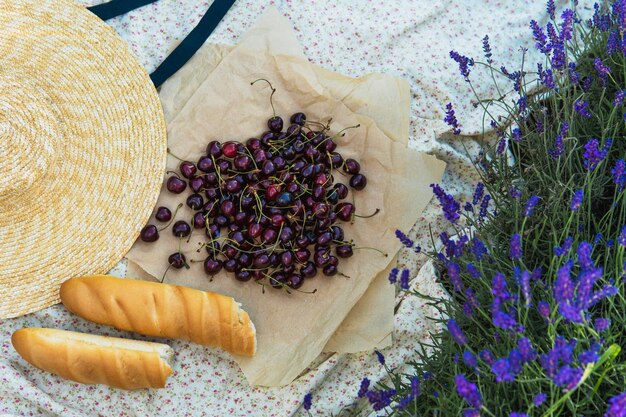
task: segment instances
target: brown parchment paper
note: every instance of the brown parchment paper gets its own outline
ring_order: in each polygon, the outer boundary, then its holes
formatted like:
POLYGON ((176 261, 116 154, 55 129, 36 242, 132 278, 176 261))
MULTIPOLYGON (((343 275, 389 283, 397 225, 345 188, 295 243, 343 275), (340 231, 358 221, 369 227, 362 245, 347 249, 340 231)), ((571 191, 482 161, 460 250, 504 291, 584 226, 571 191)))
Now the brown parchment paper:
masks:
MULTIPOLYGON (((255 358, 236 358, 248 380, 253 384, 273 386, 288 384, 320 353, 332 335, 378 274, 388 266, 399 245, 394 233, 396 228, 409 228, 415 218, 405 213, 419 213, 431 197, 427 185, 440 179, 444 164, 432 157, 407 151, 406 147, 389 139, 369 118, 353 113, 322 86, 308 62, 299 58, 266 52, 270 43, 258 37, 249 37, 222 59, 217 67, 203 82, 170 123, 168 129, 170 147, 173 153, 185 159, 196 160, 204 150, 209 139, 244 140, 252 133, 261 134, 271 111, 268 101, 269 89, 258 85, 250 86, 250 81, 260 77, 270 78, 278 91, 274 98, 277 113, 286 118, 296 110, 304 111, 311 120, 325 120, 333 116, 333 132, 361 122, 361 127, 337 139, 344 156, 358 157, 369 180, 367 190, 355 194, 357 207, 360 213, 370 213, 379 208, 381 213, 372 219, 358 219, 353 226, 346 225, 346 234, 362 246, 372 246, 391 254, 387 257, 368 250, 356 250, 355 256, 341 263, 341 270, 351 278, 318 276, 305 284, 304 290, 318 289, 316 294, 289 294, 272 290, 262 294, 260 287, 252 282, 244 284, 236 281, 228 274, 219 274, 211 283, 200 268, 167 273, 167 282, 220 292, 236 297, 250 314, 257 327, 259 348, 255 358)), ((138 242, 127 256, 153 276, 161 276, 167 265, 167 255, 177 249, 179 240, 165 230, 157 244, 150 245, 138 242)), ((188 258, 194 258, 195 246, 205 237, 192 235, 190 243, 182 246, 188 258)), ((179 202, 179 197, 163 192, 157 204, 173 207, 179 202)), ((167 167, 175 169, 178 161, 171 157, 167 167)), ((178 218, 191 218, 191 212, 179 213, 178 218)))
MULTIPOLYGON (((349 77, 312 65, 319 82, 329 91, 332 96, 342 101, 350 110, 370 117, 390 139, 404 143, 408 141, 410 95, 409 83, 402 79, 383 74, 370 74, 357 78, 349 77)), ((391 345, 394 319, 393 314, 395 303, 395 288, 389 285, 387 279, 390 267, 376 277, 368 290, 347 316, 324 348, 324 352, 352 353, 376 348, 380 349, 391 345)), ((186 65, 167 81, 160 90, 160 96, 167 122, 173 119, 202 82, 231 50, 234 46, 205 44, 186 65)), ((272 45, 273 53, 282 53, 305 58, 287 19, 275 13, 270 13, 256 24, 254 34, 258 37, 268 33, 279 34, 281 39, 290 41, 272 45)), ((128 276, 134 277, 144 276, 142 270, 131 261, 128 268, 128 276)))

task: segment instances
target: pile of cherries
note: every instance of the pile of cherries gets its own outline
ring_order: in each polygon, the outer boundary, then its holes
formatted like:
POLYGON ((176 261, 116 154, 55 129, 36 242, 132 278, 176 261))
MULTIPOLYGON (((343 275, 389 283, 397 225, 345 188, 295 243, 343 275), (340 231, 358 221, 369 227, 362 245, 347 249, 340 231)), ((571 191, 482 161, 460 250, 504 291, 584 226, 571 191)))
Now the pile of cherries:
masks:
MULTIPOLYGON (((355 214, 354 203, 344 201, 350 192, 347 185, 336 180, 332 172, 344 175, 353 190, 363 190, 368 180, 361 172, 360 164, 354 159, 346 159, 336 151, 337 143, 328 133, 329 127, 318 123, 307 123, 305 113, 295 113, 290 118, 291 124, 283 132, 283 119, 278 116, 271 117, 267 123, 269 130, 259 138, 250 138, 244 143, 211 141, 197 162, 183 161, 179 164, 180 175, 175 173, 167 179, 167 190, 178 195, 189 189, 185 204, 196 212, 190 222, 179 220, 174 223, 171 233, 180 238, 189 237, 193 230, 203 231, 207 240, 201 244, 208 255, 202 264, 207 275, 213 276, 223 269, 234 274, 236 280, 245 281, 253 280, 276 288, 297 289, 303 285, 305 278, 315 277, 319 269, 328 277, 338 274, 339 259, 353 256, 353 242, 345 240, 344 231, 337 221, 350 222, 355 214)), ((141 231, 141 239, 146 242, 154 242, 159 238, 157 226, 150 224, 141 231)), ((172 254, 168 259, 170 266, 176 268, 189 267, 185 256, 180 251, 172 254)), ((155 218, 161 222, 172 222, 175 215, 167 207, 158 207, 155 218)))

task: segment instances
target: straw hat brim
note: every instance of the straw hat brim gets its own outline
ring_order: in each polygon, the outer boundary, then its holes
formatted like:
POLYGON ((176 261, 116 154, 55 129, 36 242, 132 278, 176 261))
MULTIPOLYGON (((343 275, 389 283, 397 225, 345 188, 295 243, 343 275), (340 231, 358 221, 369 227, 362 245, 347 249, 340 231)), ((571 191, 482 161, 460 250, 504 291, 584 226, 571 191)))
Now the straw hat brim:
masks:
POLYGON ((166 157, 166 128, 157 93, 146 72, 139 64, 127 45, 113 30, 85 8, 69 0, 0 0, 0 318, 14 317, 42 309, 58 302, 59 285, 69 277, 106 272, 112 268, 131 247, 151 214, 162 184, 166 157))

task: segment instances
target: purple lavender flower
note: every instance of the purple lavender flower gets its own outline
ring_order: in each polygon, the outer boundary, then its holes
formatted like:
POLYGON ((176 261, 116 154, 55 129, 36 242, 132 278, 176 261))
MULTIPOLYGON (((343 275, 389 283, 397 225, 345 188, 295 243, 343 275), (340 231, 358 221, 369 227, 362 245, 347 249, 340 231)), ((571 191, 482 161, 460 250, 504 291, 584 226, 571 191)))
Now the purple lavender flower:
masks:
POLYGON ((559 370, 553 379, 554 382, 557 386, 562 387, 567 391, 574 389, 577 385, 581 378, 583 374, 583 369, 579 368, 573 368, 567 365, 565 365, 559 370))
POLYGON ((528 417, 528 415, 526 413, 522 412, 511 412, 509 415, 509 417, 528 417))
POLYGON ((490 64, 492 63, 492 58, 491 60, 492 54, 491 47, 489 43, 489 38, 487 34, 482 40, 483 44, 483 49, 484 55, 486 59, 486 62, 490 64))
POLYGON ((377 350, 374 350, 375 355, 376 354, 378 362, 382 365, 385 365, 385 358, 383 354, 377 350))
POLYGON ((553 148, 552 148, 548 150, 548 154, 551 158, 556 160, 557 159, 564 153, 564 145, 563 136, 558 134, 555 138, 553 148))
POLYGON ((543 71, 540 77, 542 84, 546 86, 549 90, 553 90, 556 87, 552 70, 548 69, 544 70, 546 71, 543 71))
POLYGON ((614 107, 616 107, 621 106, 623 102, 626 97, 626 90, 618 90, 615 95, 615 97, 613 103, 614 107))
POLYGON ((570 277, 571 270, 574 264, 572 260, 568 260, 563 266, 559 268, 554 286, 554 297, 557 302, 560 302, 560 300, 566 300, 571 299, 574 295, 574 287, 570 277))
POLYGON ((578 84, 580 79, 580 75, 579 74, 576 70, 576 65, 573 61, 568 64, 568 75, 569 79, 572 84, 578 84))
POLYGON ((560 37, 556 37, 556 41, 552 41, 552 57, 551 62, 554 69, 560 70, 564 69, 567 60, 564 41, 560 37))
POLYGON ((609 399, 609 406, 607 411, 603 417, 626 417, 626 392, 621 394, 620 394, 609 399))
POLYGON ((510 364, 508 358, 503 358, 494 362, 491 369, 495 376, 496 382, 510 382, 514 381, 515 377, 514 373, 511 370, 510 364))
POLYGON ((541 53, 546 54, 550 53, 551 48, 550 44, 547 42, 547 38, 542 29, 539 25, 536 20, 530 20, 530 27, 532 30, 534 39, 536 42, 535 46, 541 53))
POLYGON ((607 42, 606 46, 607 54, 611 55, 615 53, 619 50, 620 50, 620 42, 621 42, 618 31, 614 29, 610 32, 607 42))
POLYGON ((452 223, 456 223, 460 216, 460 203, 455 200, 453 196, 444 192, 438 184, 432 184, 430 185, 433 190, 433 192, 439 201, 442 206, 442 209, 447 220, 452 223))
POLYGON ((585 168, 589 171, 593 170, 599 163, 603 161, 609 151, 604 149, 599 149, 599 140, 591 138, 584 146, 585 151, 583 155, 584 159, 584 164, 585 168))
POLYGON ((370 384, 370 381, 366 376, 361 382, 360 388, 357 394, 357 397, 360 398, 364 398, 369 388, 370 384))
POLYGON ((600 58, 595 58, 594 62, 594 66, 599 75, 601 80, 603 84, 606 83, 607 79, 611 72, 610 67, 606 66, 602 61, 600 58))
POLYGON ((471 352, 467 350, 465 350, 463 354, 463 361, 469 368, 474 369, 477 367, 477 359, 475 355, 471 352))
POLYGON ((491 366, 495 363, 495 359, 492 354, 489 350, 486 349, 482 351, 479 354, 480 359, 481 359, 489 365, 491 366))
POLYGON ((399 273, 399 269, 394 267, 390 272, 389 277, 389 281, 391 284, 395 284, 397 282, 397 278, 399 273))
POLYGON ((516 199, 520 197, 521 197, 522 193, 520 190, 514 187, 511 187, 509 191, 509 196, 510 194, 511 198, 516 199))
POLYGON ((495 327, 507 330, 514 330, 518 328, 517 322, 512 315, 497 308, 498 304, 499 303, 495 302, 492 311, 492 321, 495 327))
POLYGON ((573 238, 570 236, 568 236, 560 247, 555 245, 554 249, 554 253, 557 257, 561 257, 567 254, 570 250, 573 242, 573 238))
POLYGON ((521 291, 525 301, 525 307, 529 307, 531 303, 532 299, 530 284, 530 278, 531 276, 529 271, 523 271, 521 275, 520 281, 520 285, 521 291))
POLYGON ((591 257, 591 253, 593 249, 591 244, 583 240, 579 245, 577 249, 578 261, 580 265, 583 270, 587 270, 594 269, 595 265, 591 257))
POLYGON ((392 397, 396 394, 396 389, 388 389, 390 390, 372 391, 367 391, 366 396, 372 407, 376 411, 382 410, 384 408, 390 405, 392 401, 392 397))
POLYGON ((518 348, 522 358, 523 362, 529 362, 535 360, 537 357, 537 353, 529 339, 523 336, 518 342, 518 348))
POLYGON ((395 232, 396 236, 404 246, 408 248, 412 248, 414 244, 414 242, 405 234, 400 230, 397 229, 395 232))
POLYGON ((575 17, 574 11, 570 9, 565 9, 561 15, 562 20, 560 33, 561 37, 564 41, 568 41, 572 39, 573 25, 575 17))
POLYGON ((551 309, 549 305, 546 301, 540 301, 537 305, 537 309, 539 313, 543 318, 547 319, 551 314, 551 309))
POLYGON ((471 277, 475 279, 476 279, 480 278, 481 274, 479 270, 471 263, 467 263, 466 268, 466 270, 471 277))
POLYGON ((531 216, 535 207, 539 201, 539 197, 535 195, 532 195, 528 200, 524 209, 523 214, 527 218, 531 216))
POLYGON ((612 11, 613 17, 618 24, 619 31, 623 33, 626 29, 626 2, 623 0, 616 0, 612 5, 612 11))
POLYGON ((517 105, 519 113, 521 114, 525 112, 527 108, 527 97, 525 96, 521 96, 517 101, 517 105))
POLYGON ((579 209, 584 197, 584 191, 583 189, 580 189, 576 190, 572 198, 570 206, 570 210, 575 211, 579 209))
POLYGON ((512 138, 514 142, 519 143, 522 139, 522 133, 520 129, 518 128, 514 128, 511 133, 512 138))
POLYGON ((622 192, 626 185, 626 162, 622 159, 618 159, 615 164, 610 173, 613 175, 613 181, 617 186, 618 192, 622 192))
POLYGON ((487 217, 487 211, 491 198, 492 197, 488 194, 483 197, 483 199, 481 203, 479 214, 479 221, 482 220, 487 217))
POLYGON ((408 395, 400 400, 396 406, 396 410, 404 410, 413 400, 419 396, 420 386, 420 379, 415 376, 413 376, 410 381, 410 390, 408 395))
POLYGON ((461 131, 460 126, 456 117, 455 114, 454 110, 451 103, 446 104, 446 115, 443 121, 453 128, 453 134, 455 135, 459 135, 461 131))
POLYGON ((517 259, 521 259, 522 255, 522 247, 521 236, 516 233, 512 235, 510 242, 510 246, 509 257, 514 260, 517 259))
POLYGON ((464 409, 463 412, 463 417, 481 417, 480 414, 479 410, 473 409, 464 409))
POLYGON ((536 407, 540 406, 546 401, 547 397, 548 396, 544 393, 539 393, 533 397, 533 403, 536 407))
POLYGON ((588 109, 589 103, 586 101, 579 98, 574 101, 574 110, 582 116, 582 117, 587 118, 591 118, 592 116, 591 112, 588 109))
POLYGON ((580 353, 578 358, 580 363, 583 367, 588 364, 597 362, 599 360, 600 354, 599 356, 600 345, 594 343, 591 348, 580 353))
POLYGON ((461 271, 460 267, 457 263, 451 262, 447 262, 447 273, 450 280, 453 285, 453 291, 458 292, 462 291, 463 286, 460 275, 461 271))
POLYGON ((618 238, 618 243, 622 246, 626 247, 626 224, 624 227, 623 225, 620 231, 620 234, 618 238))
MULTIPOLYGON (((593 83, 593 77, 589 75, 590 76, 587 76, 583 77, 582 84, 582 88, 584 92, 589 92, 590 89, 593 83)), ((586 110, 585 111, 585 115, 582 116, 589 118, 590 118, 591 114, 586 110)), ((585 107, 589 104, 585 102, 581 103, 580 105, 585 107)))
POLYGON ((467 339, 465 335, 458 325, 456 321, 452 319, 450 319, 447 324, 448 329, 450 333, 455 340, 459 345, 464 346, 467 344, 467 339))
POLYGON ((312 405, 312 395, 311 393, 307 393, 304 397, 303 404, 303 409, 307 411, 309 411, 312 405))
POLYGON ((455 51, 450 51, 449 56, 455 61, 459 64, 459 69, 462 76, 467 79, 470 72, 469 67, 474 65, 474 60, 465 56, 461 55, 455 51))
POLYGON ((553 0, 548 0, 547 5, 547 12, 551 20, 555 20, 555 5, 553 0))
POLYGON ((474 191, 473 196, 472 204, 475 205, 479 204, 484 195, 484 185, 482 182, 478 182, 474 191))
POLYGON ((506 148, 507 142, 505 138, 503 138, 499 140, 496 150, 497 155, 503 155, 506 148))
POLYGON ((472 383, 467 380, 464 374, 460 374, 455 376, 455 382, 457 393, 466 401, 473 407, 478 409, 482 407, 482 398, 480 393, 478 390, 476 385, 472 383))
POLYGON ((472 240, 472 252, 477 260, 482 260, 483 258, 488 252, 486 247, 482 241, 476 237, 475 236, 472 240))
POLYGON ((499 299, 504 302, 509 300, 511 296, 507 288, 507 283, 504 274, 497 272, 494 276, 492 280, 492 286, 491 291, 494 296, 494 298, 499 299))
POLYGON ((409 270, 407 269, 403 269, 401 274, 400 281, 400 288, 404 290, 408 290, 409 288, 409 270))

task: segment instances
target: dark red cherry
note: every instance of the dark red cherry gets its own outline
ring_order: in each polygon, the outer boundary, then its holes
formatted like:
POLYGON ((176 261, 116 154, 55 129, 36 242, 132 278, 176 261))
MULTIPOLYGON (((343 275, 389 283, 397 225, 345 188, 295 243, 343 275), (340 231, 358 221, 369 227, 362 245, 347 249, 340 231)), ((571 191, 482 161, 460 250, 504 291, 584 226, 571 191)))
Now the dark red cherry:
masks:
POLYGON ((200 192, 205 186, 205 182, 203 178, 201 177, 195 177, 190 180, 189 185, 190 183, 190 188, 196 193, 200 192))
POLYGON ((296 289, 300 288, 303 284, 304 283, 304 279, 302 275, 298 274, 291 274, 288 279, 287 281, 287 285, 292 288, 296 289))
POLYGON ((326 265, 323 269, 323 271, 324 275, 329 276, 333 276, 337 274, 337 267, 333 265, 326 265))
POLYGON ((222 151, 224 156, 228 158, 234 158, 237 154, 237 143, 235 142, 230 141, 225 143, 222 146, 222 151))
POLYGON ((283 127, 283 120, 282 118, 278 116, 274 116, 268 120, 267 125, 271 132, 278 133, 282 131, 283 127))
POLYGON ((317 268, 314 263, 309 261, 310 262, 307 262, 301 267, 300 272, 304 277, 310 278, 314 277, 317 273, 317 268))
POLYGON ((187 237, 191 233, 191 229, 190 225, 186 222, 182 220, 175 222, 172 228, 172 232, 174 236, 179 237, 187 237))
POLYGON ((189 195, 186 201, 187 206, 194 210, 198 210, 204 205, 204 201, 201 195, 196 193, 189 195))
POLYGON ((349 158, 345 160, 343 168, 345 172, 349 174, 354 175, 358 174, 360 171, 360 164, 355 160, 351 158, 349 158))
POLYGON ((252 274, 250 271, 246 270, 242 270, 235 272, 235 278, 240 281, 244 282, 248 281, 252 278, 252 274))
POLYGON ((198 161, 198 162, 197 166, 200 171, 207 172, 214 170, 215 166, 212 158, 208 156, 202 156, 198 161))
POLYGON ((306 116, 305 114, 301 112, 296 112, 298 113, 295 113, 291 116, 290 121, 292 123, 298 124, 298 125, 302 126, 305 124, 306 120, 306 116))
POLYGON ((222 268, 222 261, 218 259, 214 259, 213 257, 207 257, 204 262, 203 264, 204 270, 206 274, 212 276, 220 272, 222 268))
POLYGON ((180 171, 183 176, 184 177, 189 179, 193 177, 197 171, 196 167, 192 162, 188 161, 184 161, 180 163, 179 167, 180 171))
POLYGON ((197 229, 200 229, 206 227, 206 223, 205 218, 202 212, 196 212, 193 217, 193 227, 197 229))
POLYGON ((353 254, 353 250, 351 245, 347 244, 343 245, 337 246, 336 250, 337 256, 341 257, 342 258, 348 258, 352 256, 353 254))
POLYGON ((172 176, 168 178, 166 188, 167 186, 168 192, 169 191, 175 194, 179 194, 181 193, 186 189, 187 183, 180 178, 176 176, 172 176))
POLYGON ((222 146, 220 142, 215 140, 208 143, 206 154, 210 156, 213 156, 214 158, 218 158, 222 156, 222 146))
POLYGON ((367 180, 365 176, 361 174, 357 174, 352 176, 349 182, 350 186, 355 189, 357 190, 361 190, 365 188, 367 184, 367 180))
POLYGON ((158 221, 163 222, 168 222, 172 217, 172 213, 167 207, 161 206, 157 208, 157 211, 155 217, 158 221))
POLYGON ((141 230, 140 235, 141 240, 145 242, 153 242, 159 239, 159 233, 157 227, 154 225, 148 224, 141 230))
POLYGON ((335 207, 335 214, 336 212, 338 218, 344 221, 350 221, 354 212, 354 205, 351 203, 345 202, 344 202, 337 204, 335 207))
POLYGON ((177 269, 180 269, 187 265, 185 256, 181 253, 177 252, 172 254, 168 257, 168 263, 173 267, 177 269))

